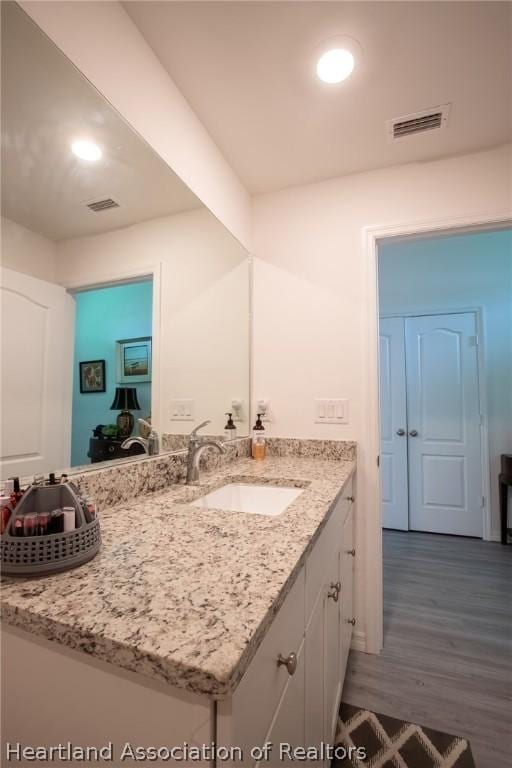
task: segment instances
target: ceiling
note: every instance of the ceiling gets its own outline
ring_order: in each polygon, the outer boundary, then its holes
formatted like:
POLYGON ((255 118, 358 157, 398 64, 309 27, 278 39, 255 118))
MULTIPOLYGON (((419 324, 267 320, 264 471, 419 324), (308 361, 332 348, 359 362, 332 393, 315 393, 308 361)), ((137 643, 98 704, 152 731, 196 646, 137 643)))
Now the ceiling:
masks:
POLYGON ((153 218, 199 207, 200 201, 139 136, 135 133, 60 51, 56 48, 17 5, 2 2, 2 213, 9 218, 53 240, 100 233, 153 218), (71 140, 83 137, 94 139, 103 149, 103 158, 97 163, 87 163, 76 158, 70 151, 71 140), (119 208, 93 213, 84 204, 110 196, 120 204, 119 208))
POLYGON ((131 0, 123 5, 227 159, 252 194, 376 168, 467 152, 508 142, 512 135, 512 3, 506 2, 161 2, 131 0), (351 77, 337 86, 326 86, 317 81, 314 72, 318 47, 324 40, 343 34, 358 40, 362 55, 351 77), (396 143, 388 142, 384 121, 445 103, 452 103, 448 127, 443 131, 408 137, 396 143))

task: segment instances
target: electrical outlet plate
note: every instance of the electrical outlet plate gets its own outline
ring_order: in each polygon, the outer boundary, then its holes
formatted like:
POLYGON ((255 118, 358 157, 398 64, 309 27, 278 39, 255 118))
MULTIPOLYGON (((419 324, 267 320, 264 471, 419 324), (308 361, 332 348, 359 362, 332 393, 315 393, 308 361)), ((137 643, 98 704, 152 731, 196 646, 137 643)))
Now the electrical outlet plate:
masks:
POLYGON ((256 400, 256 407, 255 414, 261 414, 261 420, 264 422, 271 422, 270 404, 270 400, 261 398, 256 400))
POLYGON ((236 423, 236 421, 243 421, 243 408, 244 400, 235 398, 231 400, 231 411, 233 414, 233 419, 236 423))
POLYGON ((315 399, 315 415, 314 422, 328 424, 348 424, 348 399, 315 399))
POLYGON ((171 410, 170 417, 171 421, 195 421, 194 408, 194 400, 188 399, 171 400, 171 410))

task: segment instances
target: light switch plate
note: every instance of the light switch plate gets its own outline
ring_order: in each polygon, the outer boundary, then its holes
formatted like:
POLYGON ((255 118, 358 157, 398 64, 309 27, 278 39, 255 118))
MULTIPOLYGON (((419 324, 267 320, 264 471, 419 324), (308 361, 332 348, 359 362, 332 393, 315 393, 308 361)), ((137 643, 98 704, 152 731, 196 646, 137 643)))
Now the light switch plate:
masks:
POLYGON ((348 399, 315 399, 315 416, 314 423, 337 424, 348 424, 348 399))
POLYGON ((194 408, 194 400, 188 399, 183 399, 177 400, 171 400, 171 406, 170 417, 171 421, 195 421, 194 408))

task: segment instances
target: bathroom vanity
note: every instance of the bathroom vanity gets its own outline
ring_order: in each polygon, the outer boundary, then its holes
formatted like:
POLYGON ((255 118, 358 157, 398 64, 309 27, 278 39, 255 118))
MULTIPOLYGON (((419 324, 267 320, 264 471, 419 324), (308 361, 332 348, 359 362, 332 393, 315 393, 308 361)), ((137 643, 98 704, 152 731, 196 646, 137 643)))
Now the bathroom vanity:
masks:
MULTIPOLYGON (((4 708, 4 742, 46 746, 66 743, 109 750, 114 764, 132 763, 136 749, 162 748, 182 750, 176 760, 185 765, 280 765, 279 744, 318 746, 334 741, 337 715, 353 627, 354 523, 354 461, 272 456, 260 463, 244 458, 202 475, 200 486, 175 485, 102 511, 103 548, 91 563, 68 573, 32 580, 3 579, 3 693, 10 705, 4 708), (281 514, 228 511, 195 505, 201 497, 231 485, 293 489, 300 492, 281 514), (187 759, 186 749, 214 743, 220 748, 236 748, 229 758, 228 752, 204 752, 204 759, 187 759), (267 742, 275 744, 266 761, 250 750, 267 742)), ((170 764, 164 758, 151 764, 170 764)))

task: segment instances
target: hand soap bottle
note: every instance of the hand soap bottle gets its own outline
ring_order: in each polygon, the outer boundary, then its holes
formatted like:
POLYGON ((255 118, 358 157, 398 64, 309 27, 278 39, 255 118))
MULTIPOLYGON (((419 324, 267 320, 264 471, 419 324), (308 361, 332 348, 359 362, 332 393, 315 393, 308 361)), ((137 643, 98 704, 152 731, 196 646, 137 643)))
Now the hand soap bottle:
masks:
POLYGON ((236 439, 237 434, 235 425, 232 418, 232 413, 226 413, 228 419, 224 429, 224 436, 226 440, 232 440, 236 439))
POLYGON ((252 458, 258 460, 265 459, 266 448, 264 431, 264 427, 261 420, 261 414, 257 414, 257 419, 253 429, 252 444, 252 458))

